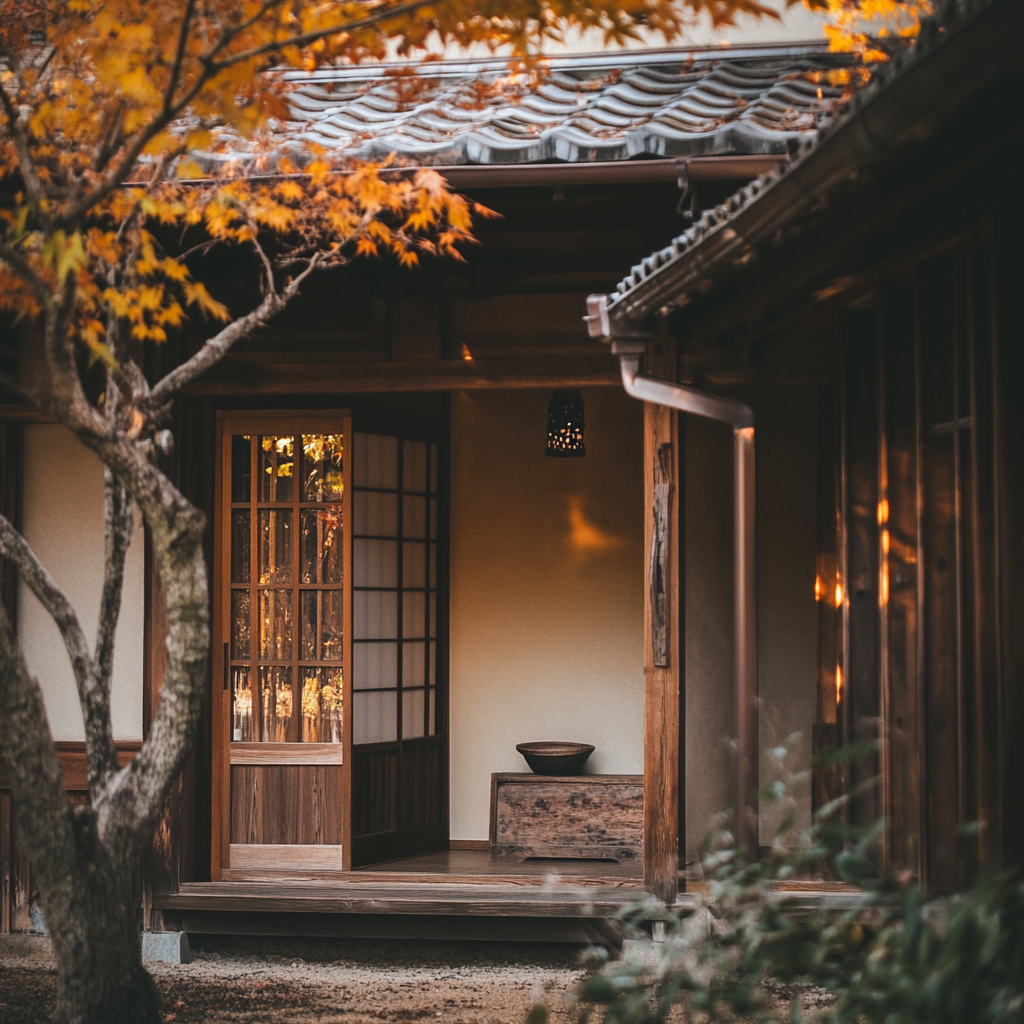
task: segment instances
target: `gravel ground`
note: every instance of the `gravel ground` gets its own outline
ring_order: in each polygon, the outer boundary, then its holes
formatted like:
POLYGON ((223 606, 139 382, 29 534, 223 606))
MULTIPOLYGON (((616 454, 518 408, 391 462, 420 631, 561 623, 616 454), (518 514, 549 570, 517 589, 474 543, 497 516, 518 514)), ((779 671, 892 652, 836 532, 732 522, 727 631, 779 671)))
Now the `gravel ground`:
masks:
MULTIPOLYGON (((442 1020, 447 1024, 524 1024, 532 1006, 542 998, 548 1007, 550 1024, 575 1024, 579 1009, 567 996, 583 973, 579 963, 584 948, 558 944, 497 943, 193 937, 193 963, 186 965, 149 964, 162 996, 165 1024, 378 1024, 442 1020)), ((26 942, 17 956, 0 954, 0 1023, 5 1024, 46 1024, 51 1011, 55 984, 53 961, 44 942, 26 942)), ((801 1002, 812 1021, 832 1000, 822 990, 803 990, 801 1002)), ((791 990, 774 985, 783 1019, 787 1016, 791 990)))
MULTIPOLYGON (((523 1024, 532 1005, 546 992, 552 1024, 569 1024, 576 1015, 563 997, 580 975, 578 947, 549 944, 447 943, 204 938, 193 940, 194 962, 188 965, 149 965, 161 992, 166 1024, 273 1024, 415 1022, 442 1019, 451 1024, 523 1024)), ((47 954, 31 953, 27 956, 0 958, 0 1020, 7 1024, 45 1024, 52 1006, 54 986, 53 962, 47 954)))

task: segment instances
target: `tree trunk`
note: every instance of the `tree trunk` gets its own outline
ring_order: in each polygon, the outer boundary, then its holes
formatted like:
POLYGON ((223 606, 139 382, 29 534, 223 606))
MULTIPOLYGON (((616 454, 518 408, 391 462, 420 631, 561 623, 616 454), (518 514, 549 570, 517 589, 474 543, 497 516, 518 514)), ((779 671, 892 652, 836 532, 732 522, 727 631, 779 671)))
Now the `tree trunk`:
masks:
POLYGON ((157 1024, 160 1019, 160 1001, 154 982, 142 964, 136 905, 132 891, 132 872, 128 866, 115 862, 103 843, 97 841, 95 816, 90 807, 69 809, 76 846, 74 862, 65 876, 42 892, 44 918, 58 960, 56 1008, 52 1019, 55 1024, 157 1024))

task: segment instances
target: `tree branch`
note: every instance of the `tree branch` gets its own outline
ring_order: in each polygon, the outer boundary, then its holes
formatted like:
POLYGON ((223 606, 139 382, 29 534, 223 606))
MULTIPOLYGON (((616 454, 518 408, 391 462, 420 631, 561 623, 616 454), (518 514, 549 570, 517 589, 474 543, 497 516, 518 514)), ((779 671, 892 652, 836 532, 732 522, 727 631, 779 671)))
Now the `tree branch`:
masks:
POLYGON ((182 19, 175 56, 168 84, 165 91, 163 108, 166 115, 174 109, 173 96, 180 74, 188 37, 188 32, 195 7, 195 0, 188 0, 182 19))
POLYGON ((212 71, 217 73, 235 64, 293 47, 302 47, 330 36, 343 34, 374 25, 386 20, 406 14, 432 4, 436 4, 437 0, 412 0, 396 7, 380 11, 361 19, 333 27, 304 33, 284 40, 267 43, 233 55, 223 60, 211 62, 210 67, 212 71))
POLYGON ((29 285, 42 305, 47 306, 52 300, 52 295, 44 280, 36 272, 29 260, 7 242, 0 241, 0 260, 9 264, 29 285))
POLYGON ((321 262, 320 253, 311 257, 305 270, 293 280, 279 293, 271 287, 257 308, 229 324, 213 337, 207 340, 200 350, 154 385, 148 397, 142 405, 151 413, 156 412, 169 404, 181 390, 219 362, 235 344, 269 321, 273 316, 280 312, 297 293, 302 283, 321 262))
POLYGON ((18 112, 6 89, 0 80, 0 101, 8 121, 11 135, 18 157, 19 168, 28 193, 37 206, 37 212, 45 225, 49 220, 43 209, 46 193, 36 171, 29 147, 27 136, 23 130, 18 112))
POLYGON ((24 539, 4 516, 0 516, 0 552, 16 566, 21 577, 54 621, 61 635, 70 660, 77 687, 85 725, 87 746, 87 768, 90 792, 95 795, 112 771, 117 771, 116 751, 113 740, 109 711, 109 697, 105 701, 97 686, 96 666, 90 653, 84 632, 73 607, 24 539))
POLYGON ((114 651, 114 640, 121 605, 126 557, 130 545, 134 523, 134 506, 131 497, 110 470, 104 468, 105 568, 96 645, 96 685, 109 711, 109 703, 114 651))

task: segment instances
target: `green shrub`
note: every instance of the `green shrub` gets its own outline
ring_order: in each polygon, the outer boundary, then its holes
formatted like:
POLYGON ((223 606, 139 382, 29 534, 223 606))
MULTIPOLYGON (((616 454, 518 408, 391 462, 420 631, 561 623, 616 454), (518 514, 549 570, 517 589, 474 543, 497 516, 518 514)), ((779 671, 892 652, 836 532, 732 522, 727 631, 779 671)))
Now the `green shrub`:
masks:
MULTIPOLYGON (((601 950, 591 958, 591 972, 574 991, 582 1020, 596 1018, 606 1024, 658 1024, 676 1007, 683 1020, 801 1021, 808 994, 819 995, 815 1019, 833 1024, 1007 1024, 1024 1021, 1024 879, 1019 872, 990 873, 954 898, 927 902, 918 884, 893 872, 879 874, 873 866, 884 823, 860 829, 843 821, 844 797, 818 812, 810 828, 797 836, 787 820, 768 856, 755 863, 744 861, 724 831, 710 840, 702 866, 712 882, 695 909, 667 910, 649 898, 624 910, 620 921, 629 933, 638 934, 644 922, 664 921, 666 941, 653 944, 645 961, 609 961, 601 950), (802 909, 798 897, 780 895, 781 882, 810 873, 853 883, 860 888, 815 910, 802 909), (778 997, 790 995, 788 1008, 778 997)), ((767 797, 784 798, 785 782, 778 782, 767 797)))

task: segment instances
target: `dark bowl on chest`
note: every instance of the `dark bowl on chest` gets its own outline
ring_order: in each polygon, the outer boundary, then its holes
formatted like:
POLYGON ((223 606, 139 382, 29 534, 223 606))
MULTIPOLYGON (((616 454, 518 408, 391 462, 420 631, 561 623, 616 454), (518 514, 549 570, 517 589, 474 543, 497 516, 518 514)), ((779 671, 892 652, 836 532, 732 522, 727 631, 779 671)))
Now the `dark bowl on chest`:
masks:
POLYGON ((550 742, 533 742, 517 744, 516 748, 523 756, 533 772, 540 775, 557 776, 568 776, 580 774, 586 762, 595 749, 593 745, 571 742, 550 742))

